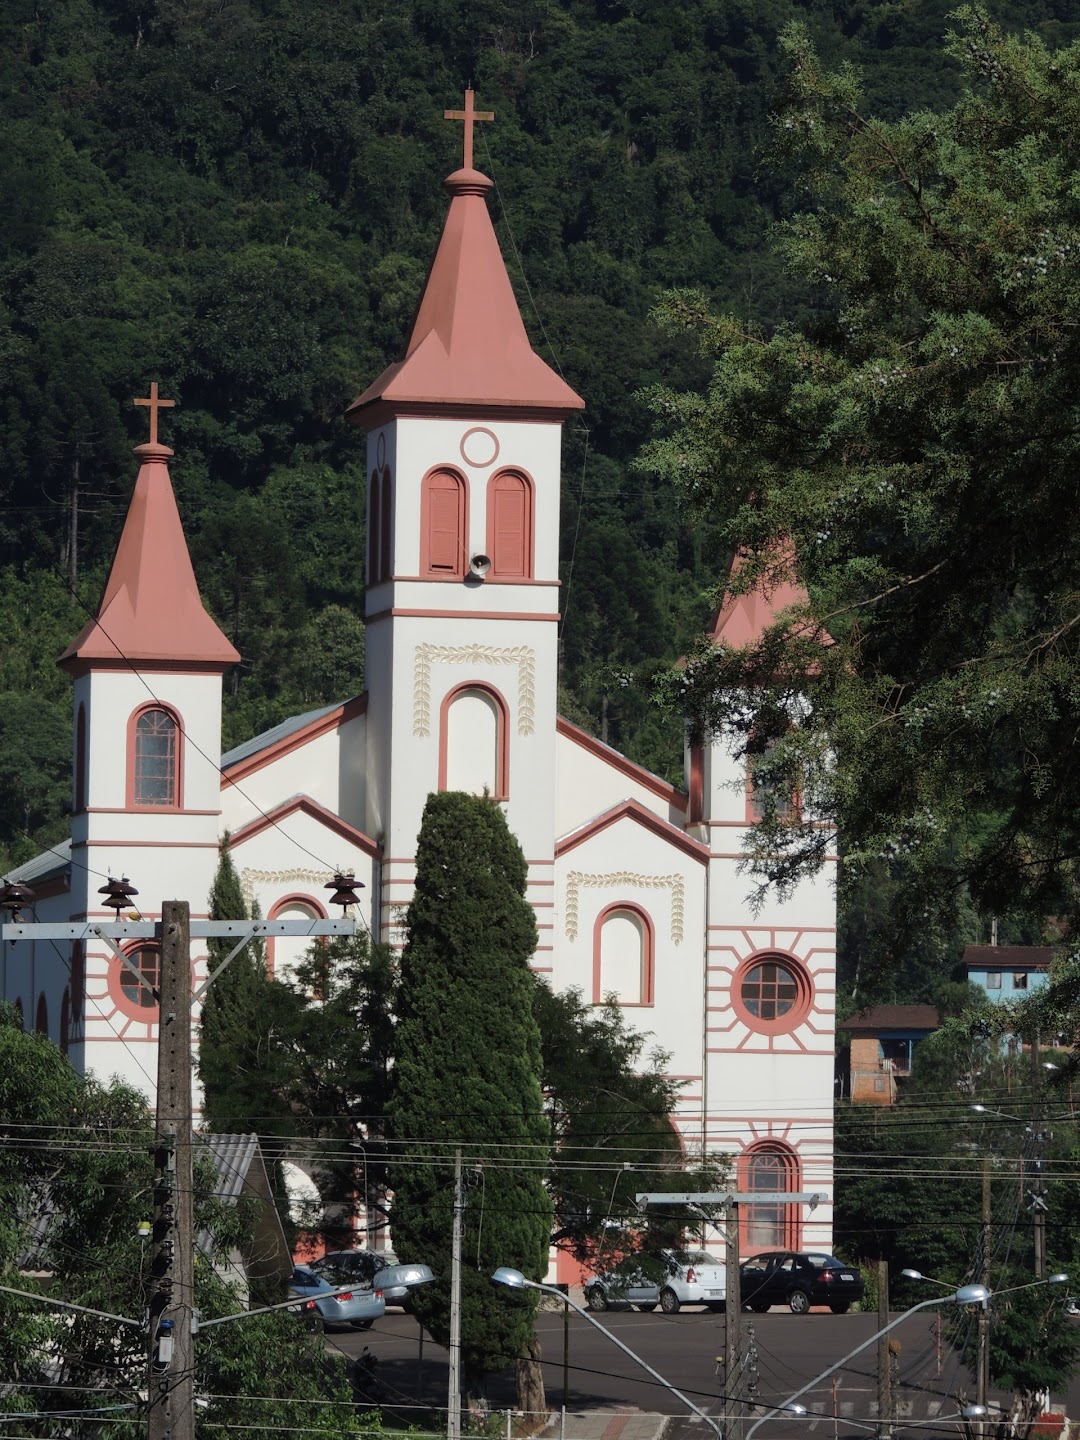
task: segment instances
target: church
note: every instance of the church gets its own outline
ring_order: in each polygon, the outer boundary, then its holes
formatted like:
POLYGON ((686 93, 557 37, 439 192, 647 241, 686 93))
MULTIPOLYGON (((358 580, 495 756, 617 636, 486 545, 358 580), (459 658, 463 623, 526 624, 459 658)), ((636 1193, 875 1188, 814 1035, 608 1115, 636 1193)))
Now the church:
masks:
MULTIPOLYGON (((326 917, 327 883, 339 869, 363 882, 361 916, 375 938, 401 948, 423 803, 438 788, 489 793, 502 807, 528 861, 528 892, 540 935, 532 965, 557 990, 575 987, 594 1004, 615 995, 631 1026, 664 1050, 682 1087, 676 1120, 688 1152, 730 1155, 739 1190, 761 1191, 761 1203, 743 1206, 742 1248, 832 1248, 832 1208, 781 1202, 776 1191, 822 1191, 832 1200, 835 953, 834 866, 754 910, 739 866, 756 803, 745 759, 724 735, 686 748, 684 788, 675 788, 556 714, 561 426, 584 402, 531 347, 488 211, 489 179, 473 167, 471 91, 466 98, 464 164, 444 181, 448 211, 403 356, 365 387, 345 413, 367 433, 366 692, 296 717, 221 754, 222 676, 240 657, 202 604, 158 431, 162 401, 151 387, 148 442, 137 445, 138 475, 100 608, 59 659, 73 680, 73 808, 70 839, 8 876, 34 888, 37 920, 112 919, 98 892, 110 876, 130 876, 143 917, 157 918, 163 899, 188 899, 193 918, 203 918, 224 832, 246 895, 266 918, 326 917)), ((83 1070, 121 1077, 153 1098, 157 1033, 155 1001, 101 942, 4 944, 2 991, 83 1070)), ((804 593, 792 582, 725 598, 712 629, 716 644, 745 645, 804 593)), ((267 963, 281 975, 295 962, 303 941, 270 940, 267 963)), ((154 943, 137 942, 127 957, 152 985, 159 970, 154 943)), ((204 955, 194 960, 194 981, 205 977, 204 955)))

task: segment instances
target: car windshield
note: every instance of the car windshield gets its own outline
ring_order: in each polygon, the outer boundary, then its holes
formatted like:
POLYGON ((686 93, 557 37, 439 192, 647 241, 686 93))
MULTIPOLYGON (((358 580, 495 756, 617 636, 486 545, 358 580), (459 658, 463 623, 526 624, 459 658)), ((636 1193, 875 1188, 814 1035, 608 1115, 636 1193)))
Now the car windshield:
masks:
POLYGON ((695 1265, 705 1265, 718 1266, 723 1263, 712 1255, 706 1252, 694 1252, 688 1255, 688 1263, 695 1265))
POLYGON ((843 1263, 833 1256, 828 1254, 818 1253, 809 1253, 806 1258, 813 1264, 822 1267, 842 1268, 843 1263))

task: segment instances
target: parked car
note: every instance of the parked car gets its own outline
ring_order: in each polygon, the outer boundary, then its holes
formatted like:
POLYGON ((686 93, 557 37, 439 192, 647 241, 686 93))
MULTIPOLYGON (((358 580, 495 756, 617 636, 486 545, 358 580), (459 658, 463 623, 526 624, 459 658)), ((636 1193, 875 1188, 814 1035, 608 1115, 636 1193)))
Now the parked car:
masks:
POLYGON ((827 1305, 834 1313, 843 1314, 863 1296, 863 1280, 857 1267, 847 1265, 827 1253, 778 1251, 760 1254, 740 1266, 741 1302, 757 1312, 765 1312, 774 1304, 787 1304, 793 1313, 804 1314, 814 1305, 827 1305))
POLYGON ((629 1303, 644 1311, 651 1311, 659 1305, 666 1314, 676 1314, 683 1304, 702 1304, 713 1310, 723 1310, 726 1296, 725 1265, 707 1252, 664 1250, 629 1259, 611 1270, 587 1277, 584 1282, 585 1297, 590 1310, 602 1311, 617 1303, 629 1303))
POLYGON ((305 1319, 322 1328, 346 1328, 367 1329, 386 1312, 383 1291, 376 1286, 366 1286, 358 1283, 356 1288, 333 1294, 341 1282, 316 1273, 312 1266, 295 1266, 289 1285, 290 1292, 301 1302, 298 1307, 305 1319))
POLYGON ((432 1281, 434 1277, 430 1267, 424 1264, 400 1262, 392 1253, 354 1249, 331 1252, 310 1263, 310 1268, 337 1283, 347 1283, 355 1280, 364 1285, 377 1285, 382 1291, 386 1304, 407 1307, 412 1287, 432 1281))

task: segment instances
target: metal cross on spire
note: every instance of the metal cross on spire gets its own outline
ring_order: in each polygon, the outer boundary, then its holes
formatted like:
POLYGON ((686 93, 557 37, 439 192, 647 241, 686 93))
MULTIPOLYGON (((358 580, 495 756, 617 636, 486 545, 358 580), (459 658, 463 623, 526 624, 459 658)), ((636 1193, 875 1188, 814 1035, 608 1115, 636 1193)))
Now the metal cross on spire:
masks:
POLYGON ((150 429, 149 444, 158 445, 158 410, 163 407, 170 408, 176 405, 175 400, 159 398, 157 382, 153 381, 150 387, 150 396, 146 398, 134 398, 133 403, 138 406, 148 407, 150 411, 150 429))
POLYGON ((478 121, 491 121, 495 119, 494 112, 477 112, 474 107, 474 90, 465 89, 465 108, 461 110, 444 110, 444 119, 464 121, 463 168, 473 169, 473 124, 478 121))

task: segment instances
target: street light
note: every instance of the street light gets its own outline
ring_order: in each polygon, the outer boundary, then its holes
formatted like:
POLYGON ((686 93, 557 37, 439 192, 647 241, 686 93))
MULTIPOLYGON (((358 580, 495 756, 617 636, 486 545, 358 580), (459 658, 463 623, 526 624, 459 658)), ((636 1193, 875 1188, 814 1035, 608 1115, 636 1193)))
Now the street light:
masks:
POLYGON ((706 1423, 718 1438, 722 1440, 722 1432, 719 1422, 698 1407, 669 1381, 595 1318, 590 1312, 554 1286, 530 1280, 520 1271, 511 1267, 499 1266, 492 1275, 492 1282, 513 1289, 533 1289, 556 1297, 566 1306, 580 1314, 689 1409, 693 1413, 706 1423))
POLYGON ((950 1302, 965 1305, 986 1303, 991 1293, 986 1286, 979 1284, 970 1284, 959 1287, 951 1296, 935 1297, 917 1304, 880 1329, 842 1358, 795 1392, 779 1405, 772 1408, 751 1425, 745 1436, 745 1440, 751 1440, 758 1428, 784 1411, 789 1411, 794 1403, 854 1358, 917 1312, 930 1307, 950 1302))

